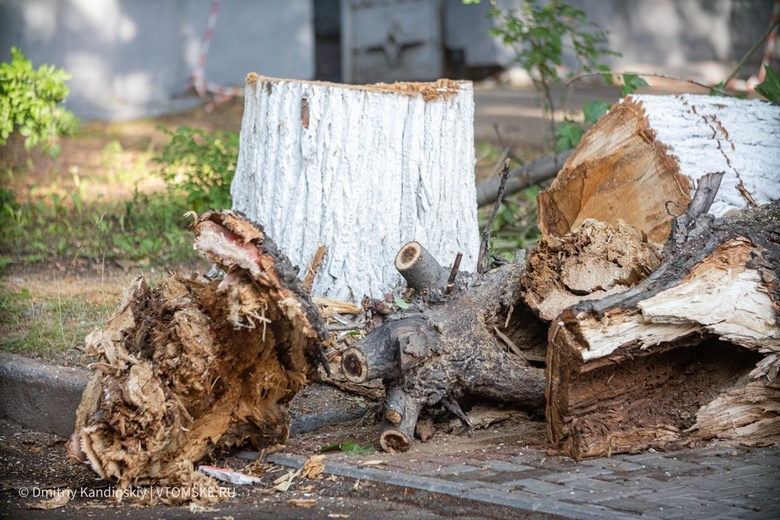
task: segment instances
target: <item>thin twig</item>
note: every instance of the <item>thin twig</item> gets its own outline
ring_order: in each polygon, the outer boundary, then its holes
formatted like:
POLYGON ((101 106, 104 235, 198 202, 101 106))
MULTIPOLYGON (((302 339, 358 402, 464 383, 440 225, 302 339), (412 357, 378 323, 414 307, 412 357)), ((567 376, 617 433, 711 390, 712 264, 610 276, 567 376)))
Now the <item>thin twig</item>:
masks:
POLYGON ((750 57, 770 35, 780 22, 780 16, 769 27, 759 40, 749 49, 736 66, 727 79, 723 81, 724 88, 729 82, 735 78, 741 68, 750 57))
POLYGON ((524 166, 524 162, 512 152, 511 147, 507 145, 502 136, 499 128, 498 124, 494 122, 493 125, 496 136, 500 146, 504 152, 502 154, 501 160, 502 162, 506 156, 516 161, 520 166, 524 166))
POLYGON ((454 285, 455 280, 458 273, 461 260, 463 256, 461 252, 458 252, 451 271, 447 284, 445 291, 446 294, 450 294, 454 285))
POLYGON ((499 210, 510 173, 509 168, 511 161, 507 158, 504 164, 504 168, 501 175, 501 183, 499 187, 493 209, 488 219, 484 229, 478 257, 477 272, 480 274, 484 273, 485 269, 486 258, 488 254, 489 242, 493 224, 499 210))
POLYGON ((655 77, 689 83, 704 88, 727 97, 732 97, 727 93, 712 86, 695 80, 676 77, 664 74, 656 73, 625 72, 621 73, 607 73, 600 72, 596 73, 588 73, 579 75, 571 79, 567 85, 569 85, 581 79, 589 77, 610 75, 609 76, 633 75, 640 76, 655 77))

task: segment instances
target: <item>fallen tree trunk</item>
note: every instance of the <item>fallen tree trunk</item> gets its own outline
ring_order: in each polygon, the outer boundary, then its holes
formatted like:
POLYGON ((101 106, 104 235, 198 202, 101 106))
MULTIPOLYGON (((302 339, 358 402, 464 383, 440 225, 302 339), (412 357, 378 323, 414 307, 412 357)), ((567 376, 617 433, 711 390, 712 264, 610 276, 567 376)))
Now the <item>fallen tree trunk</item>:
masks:
MULTIPOLYGON (((529 409, 538 409, 544 406, 544 372, 526 359, 524 354, 539 342, 526 341, 523 323, 532 328, 537 321, 531 313, 526 312, 520 298, 518 279, 523 267, 522 260, 495 268, 484 275, 460 274, 449 296, 442 285, 442 268, 431 268, 431 258, 426 258, 426 270, 439 282, 422 284, 429 293, 421 296, 409 310, 391 316, 362 340, 342 354, 341 367, 348 380, 355 382, 381 378, 385 383, 387 393, 380 444, 387 451, 405 451, 410 448, 421 408, 441 405, 455 413, 470 430, 467 417, 458 402, 467 396, 508 403, 529 409), (439 290, 430 290, 436 283, 440 285, 439 290)), ((404 257, 405 247, 397 256, 404 257)))
POLYGON ((710 212, 716 217, 738 210, 780 199, 780 185, 776 177, 780 167, 780 127, 776 124, 780 116, 780 107, 758 100, 749 101, 708 96, 681 95, 677 96, 630 96, 615 104, 582 139, 551 186, 538 196, 539 226, 544 235, 562 236, 578 228, 587 218, 614 225, 621 219, 658 247, 663 247, 670 232, 671 220, 689 206, 698 181, 708 173, 725 172, 710 212))
POLYGON ((442 80, 432 83, 405 83, 356 86, 269 78, 252 74, 248 76, 239 157, 231 192, 235 209, 263 224, 295 265, 307 265, 320 246, 330 247, 312 284, 312 294, 355 303, 367 295, 378 299, 402 281, 387 258, 392 258, 401 246, 412 239, 426 244, 439 258, 454 258, 457 251, 464 251, 463 269, 474 269, 478 244, 477 208, 475 203, 473 129, 473 93, 471 83, 442 80))
POLYGON ((190 501, 213 502, 223 495, 215 491, 216 483, 193 470, 193 464, 217 449, 250 443, 259 449, 286 442, 289 426, 284 404, 316 377, 316 366, 324 362, 320 343, 327 338, 327 331, 308 294, 301 289, 296 270, 261 229, 234 212, 206 212, 195 221, 196 249, 226 272, 224 279, 190 278, 173 275, 153 290, 139 277, 128 290, 123 303, 104 329, 89 334, 86 345, 98 358, 93 379, 84 394, 76 422, 76 430, 68 444, 69 455, 86 464, 101 477, 116 482, 120 490, 148 483, 179 487, 182 493, 167 497, 169 503, 190 501))
POLYGON ((690 240, 650 276, 632 288, 597 300, 584 301, 565 309, 551 324, 546 371, 548 434, 566 453, 577 459, 641 450, 651 446, 662 447, 716 437, 752 440, 780 435, 780 248, 776 234, 780 226, 780 201, 733 217, 714 220, 711 228, 690 240))
POLYGON ((780 350, 778 275, 780 256, 777 245, 778 202, 728 219, 723 216, 780 199, 780 149, 777 145, 780 108, 761 102, 684 95, 673 97, 638 96, 621 101, 586 134, 550 188, 540 193, 538 200, 542 237, 539 248, 530 255, 522 281, 525 301, 536 314, 551 324, 548 336, 546 406, 549 436, 567 454, 578 459, 657 447, 677 446, 710 438, 766 439, 780 434, 779 393, 780 350))

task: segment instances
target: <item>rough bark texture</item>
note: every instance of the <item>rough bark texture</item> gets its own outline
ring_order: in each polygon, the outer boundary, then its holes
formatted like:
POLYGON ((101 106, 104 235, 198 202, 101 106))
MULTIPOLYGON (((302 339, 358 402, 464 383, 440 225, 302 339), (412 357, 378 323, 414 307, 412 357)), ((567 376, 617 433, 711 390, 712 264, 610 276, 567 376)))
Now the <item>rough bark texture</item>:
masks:
POLYGON ((524 306, 520 298, 519 279, 523 264, 519 261, 492 270, 484 275, 461 274, 451 295, 417 300, 411 309, 392 316, 342 356, 342 370, 350 377, 366 379, 382 378, 388 388, 385 413, 385 427, 380 440, 384 449, 392 451, 407 451, 412 441, 418 412, 423 408, 441 404, 468 423, 457 402, 467 396, 508 403, 529 409, 544 407, 544 373, 523 357, 527 349, 532 352, 531 358, 538 359, 538 342, 523 343, 525 326, 516 323, 523 317, 530 326, 536 326, 536 318, 530 313, 521 310, 524 306), (511 320, 508 314, 514 317, 513 326, 506 326, 511 320))
POLYGON ((780 202, 733 217, 715 220, 711 228, 683 245, 681 249, 645 280, 629 290, 597 300, 582 302, 564 310, 550 327, 547 366, 547 411, 549 436, 568 454, 578 459, 716 437, 764 438, 779 434, 780 426, 778 397, 780 361, 780 249, 777 231, 780 227, 780 202))
POLYGON ((103 330, 94 331, 87 339, 87 346, 98 358, 94 379, 85 392, 77 418, 76 430, 68 445, 71 456, 89 465, 100 477, 116 482, 120 488, 148 483, 182 487, 198 494, 182 493, 178 500, 214 501, 219 495, 202 492, 217 484, 193 469, 193 464, 216 449, 250 443, 259 448, 284 443, 289 430, 284 404, 316 376, 316 365, 324 358, 319 347, 328 334, 316 309, 296 278, 297 272, 261 229, 234 213, 207 212, 195 221, 196 248, 226 273, 223 279, 190 279, 175 274, 153 290, 139 277, 128 290, 124 302, 103 330))
POLYGON ((780 185, 777 181, 777 173, 780 169, 780 124, 780 107, 756 100, 749 101, 705 96, 681 95, 677 96, 632 96, 620 101, 586 134, 550 188, 538 195, 539 223, 543 234, 561 236, 576 229, 588 218, 615 225, 620 218, 659 247, 666 243, 672 219, 688 207, 698 180, 708 173, 725 172, 711 211, 718 218, 733 210, 738 210, 780 199, 780 185))
POLYGON ((330 247, 313 285, 313 294, 357 303, 364 295, 379 298, 402 281, 391 263, 400 246, 414 239, 425 244, 436 258, 451 259, 461 250, 464 270, 474 269, 478 245, 478 231, 474 180, 473 117, 473 90, 470 82, 407 83, 358 86, 274 79, 250 74, 248 79, 237 170, 231 189, 235 209, 262 223, 295 265, 307 265, 317 248, 324 245, 330 247))

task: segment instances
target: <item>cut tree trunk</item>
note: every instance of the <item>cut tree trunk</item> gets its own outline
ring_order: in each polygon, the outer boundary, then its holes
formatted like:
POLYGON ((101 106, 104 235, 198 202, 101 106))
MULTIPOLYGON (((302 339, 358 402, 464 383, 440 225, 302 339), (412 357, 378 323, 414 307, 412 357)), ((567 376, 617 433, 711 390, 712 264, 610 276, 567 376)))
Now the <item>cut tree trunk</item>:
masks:
POLYGON ((252 74, 248 77, 237 170, 231 189, 235 209, 262 223, 295 265, 306 266, 320 246, 330 247, 312 286, 312 294, 358 303, 364 296, 381 297, 401 281, 390 260, 404 243, 414 240, 424 243, 437 258, 454 259, 458 251, 463 252, 463 269, 474 269, 479 245, 474 178, 473 121, 473 94, 471 82, 400 83, 359 86, 275 79, 252 74))
MULTIPOLYGON (((458 404, 463 397, 476 397, 536 410, 544 406, 544 370, 532 365, 525 353, 531 351, 530 360, 538 360, 538 340, 527 341, 526 329, 539 330, 538 320, 526 309, 520 298, 519 278, 524 263, 519 260, 480 275, 463 273, 457 279, 451 292, 433 291, 417 299, 409 310, 393 315, 354 346, 344 352, 341 359, 342 371, 348 380, 359 383, 371 379, 383 379, 386 389, 385 410, 380 444, 386 451, 407 451, 411 445, 421 408, 441 405, 456 414, 470 430, 467 417, 458 404)), ((438 282, 421 284, 428 291, 444 281, 442 267, 431 265, 432 256, 425 260, 426 271, 438 282)))
POLYGON ((739 215, 715 220, 710 228, 685 243, 651 275, 631 289, 596 300, 583 301, 566 309, 551 323, 546 371, 548 434, 566 453, 577 459, 641 450, 653 446, 667 447, 715 437, 739 438, 745 442, 780 435, 780 280, 780 201, 739 215))
POLYGON ((195 221, 196 249, 227 273, 222 279, 196 279, 173 275, 153 290, 139 277, 128 290, 124 301, 105 328, 87 336, 87 346, 98 358, 93 379, 84 394, 76 419, 76 430, 68 445, 70 455, 91 467, 100 477, 116 482, 120 490, 146 483, 180 487, 183 492, 166 497, 172 502, 211 502, 222 495, 202 491, 215 489, 216 483, 193 469, 193 464, 217 449, 250 443, 260 449, 285 442, 289 430, 285 404, 316 376, 316 366, 324 361, 320 343, 328 337, 321 318, 296 276, 297 272, 262 230, 234 212, 207 212, 195 221), (202 490, 193 496, 188 490, 202 490))
POLYGON ((723 172, 724 176, 710 211, 716 218, 737 210, 780 199, 780 183, 776 180, 780 167, 780 124, 780 107, 762 101, 691 95, 676 96, 633 96, 616 103, 583 138, 549 189, 540 193, 538 198, 539 224, 543 235, 562 236, 577 229, 587 218, 614 225, 621 219, 659 248, 666 243, 672 219, 688 207, 698 181, 707 173, 723 172))

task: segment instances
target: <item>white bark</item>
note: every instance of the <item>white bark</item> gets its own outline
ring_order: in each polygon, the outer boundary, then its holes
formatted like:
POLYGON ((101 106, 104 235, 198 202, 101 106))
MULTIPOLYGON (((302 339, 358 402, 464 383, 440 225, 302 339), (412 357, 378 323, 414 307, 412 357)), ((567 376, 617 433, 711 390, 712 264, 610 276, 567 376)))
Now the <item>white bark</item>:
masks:
POLYGON ((746 265, 753 246, 748 240, 739 238, 723 244, 678 284, 638 303, 638 311, 604 319, 586 318, 579 330, 589 347, 581 352, 583 360, 587 361, 607 356, 627 345, 638 346, 643 349, 698 333, 704 336, 714 336, 722 340, 759 352, 780 352, 780 328, 775 320, 773 303, 759 273, 746 265))
MULTIPOLYGON (((741 210, 749 206, 748 196, 760 205, 780 199, 780 107, 761 100, 745 100, 711 96, 684 94, 676 96, 633 95, 633 99, 642 103, 651 129, 655 131, 657 140, 666 145, 679 164, 681 173, 696 181, 709 172, 725 172, 718 192, 709 212, 718 218, 732 210, 741 210), (746 193, 739 189, 741 183, 746 193)), ((694 181, 691 194, 696 185, 694 181)))
POLYGON ((420 242, 444 265, 451 265, 458 251, 463 253, 462 270, 474 270, 479 243, 474 176, 473 117, 473 90, 470 82, 357 86, 275 79, 252 75, 248 77, 237 170, 231 189, 235 208, 263 226, 293 263, 304 269, 318 247, 326 244, 330 248, 313 285, 312 294, 354 302, 366 295, 378 298, 401 281, 392 263, 401 245, 413 240, 420 242))

